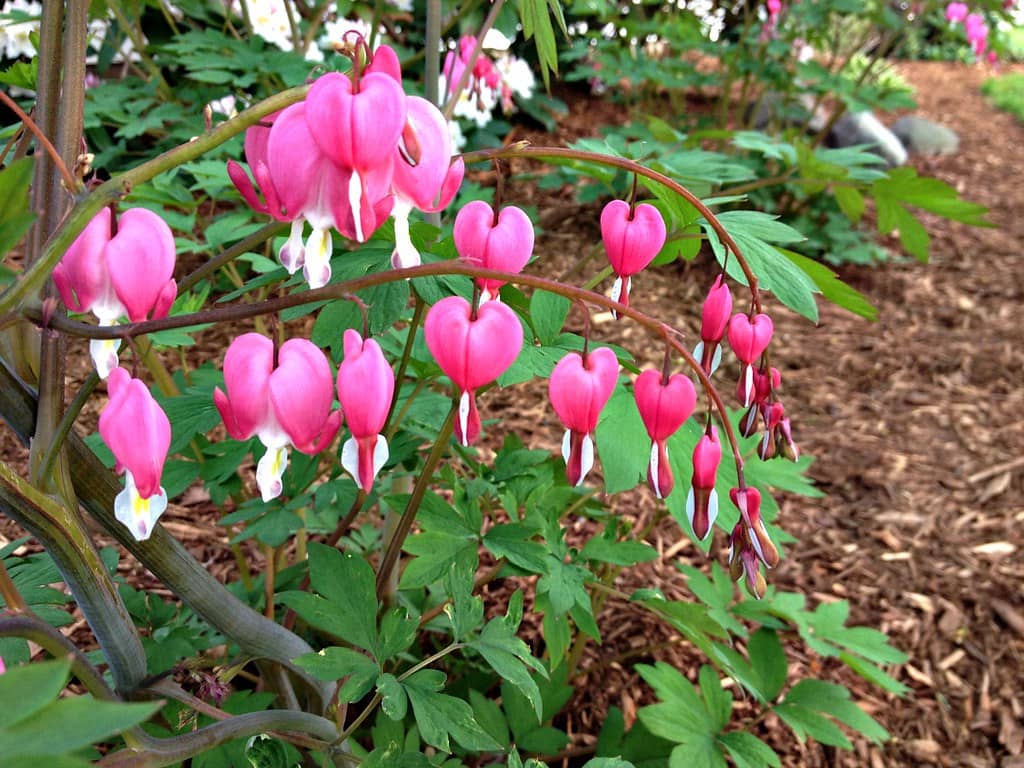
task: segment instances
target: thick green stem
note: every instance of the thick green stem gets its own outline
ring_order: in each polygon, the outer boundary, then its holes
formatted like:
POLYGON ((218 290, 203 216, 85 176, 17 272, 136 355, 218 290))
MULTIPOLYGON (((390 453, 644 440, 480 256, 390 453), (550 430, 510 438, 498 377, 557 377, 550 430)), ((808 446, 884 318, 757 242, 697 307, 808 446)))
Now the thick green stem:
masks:
POLYGON ((432 480, 433 474, 445 451, 452 434, 457 407, 454 403, 422 468, 402 516, 388 541, 386 550, 377 572, 376 586, 378 599, 383 596, 390 581, 392 570, 396 567, 403 544, 410 531, 428 485, 432 480))
POLYGON ((134 187, 184 163, 197 158, 232 138, 265 117, 303 99, 308 91, 308 86, 300 86, 279 93, 257 104, 192 141, 174 148, 102 184, 77 203, 61 227, 48 241, 40 259, 25 270, 19 279, 0 295, 0 316, 14 309, 27 296, 40 287, 68 248, 89 222, 103 207, 127 194, 134 187))
POLYGON ((293 731, 310 735, 321 742, 324 749, 337 737, 336 727, 329 720, 309 713, 286 710, 271 710, 238 715, 212 724, 198 730, 170 738, 158 739, 149 736, 139 739, 138 748, 122 750, 108 755, 96 764, 104 768, 157 768, 173 765, 232 740, 272 731, 293 731))
MULTIPOLYGON (((160 526, 156 526, 148 541, 137 541, 113 516, 113 501, 120 488, 112 473, 103 466, 89 447, 72 431, 66 442, 75 491, 83 506, 117 540, 198 615, 240 647, 244 653, 290 666, 290 660, 313 650, 305 641, 279 625, 268 620, 240 601, 190 555, 181 543, 160 526)), ((27 442, 34 429, 34 393, 0 361, 0 413, 23 442, 27 442)), ((317 694, 319 706, 325 707, 331 698, 334 686, 314 681, 299 670, 291 669, 317 694)))
POLYGON ((0 617, 0 637, 18 637, 29 641, 41 647, 55 658, 69 657, 71 662, 71 672, 95 698, 105 700, 117 700, 117 696, 109 687, 99 671, 92 665, 78 647, 58 631, 32 613, 23 615, 0 617))
POLYGON ((40 541, 53 559, 70 589, 104 652, 118 689, 127 692, 135 690, 147 674, 145 656, 135 627, 105 566, 78 517, 20 477, 4 462, 0 462, 0 510, 22 525, 40 541))

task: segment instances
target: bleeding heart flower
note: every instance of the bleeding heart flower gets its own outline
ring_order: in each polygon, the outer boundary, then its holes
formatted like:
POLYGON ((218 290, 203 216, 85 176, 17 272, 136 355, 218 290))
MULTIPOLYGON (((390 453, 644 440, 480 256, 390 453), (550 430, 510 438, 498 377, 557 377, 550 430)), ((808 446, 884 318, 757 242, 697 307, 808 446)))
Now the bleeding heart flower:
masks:
POLYGON ((386 423, 394 392, 395 380, 393 371, 387 362, 378 343, 370 338, 364 341, 356 330, 349 329, 344 332, 344 359, 339 367, 337 378, 338 398, 352 437, 344 443, 341 455, 342 467, 352 475, 359 489, 369 492, 375 478, 388 459, 389 451, 386 438, 380 434, 386 423))
POLYGON ((370 70, 362 75, 357 84, 341 73, 330 73, 318 79, 311 87, 306 100, 307 118, 313 138, 320 150, 348 176, 347 202, 351 212, 355 240, 364 243, 376 227, 366 228, 366 208, 375 208, 379 200, 376 191, 390 188, 395 151, 406 124, 406 97, 399 83, 390 73, 370 70))
POLYGON ((593 438, 601 412, 611 395, 618 378, 619 366, 614 352, 607 348, 599 348, 589 352, 585 357, 575 352, 568 353, 556 364, 549 381, 549 398, 559 418, 567 430, 563 439, 562 452, 567 468, 567 477, 571 486, 580 486, 593 466, 595 453, 593 438))
POLYGON ((749 590, 756 598, 760 599, 764 597, 767 587, 765 579, 760 570, 760 564, 755 550, 748 534, 748 529, 741 519, 730 534, 730 543, 728 555, 730 574, 735 582, 745 577, 746 583, 749 590))
POLYGON ((666 238, 666 229, 664 221, 658 209, 649 204, 641 203, 632 208, 626 201, 613 200, 604 207, 600 220, 603 243, 611 265, 617 276, 611 295, 612 299, 628 306, 631 283, 631 276, 638 273, 648 266, 664 245, 666 238))
POLYGON ((116 519, 128 529, 137 541, 148 539, 158 519, 167 507, 167 495, 160 483, 163 467, 170 444, 171 430, 168 418, 142 381, 131 377, 124 368, 116 367, 108 377, 109 402, 99 417, 99 433, 116 459, 116 470, 125 474, 125 488, 115 497, 114 510, 116 519))
POLYGON ((701 340, 694 349, 694 357, 699 360, 704 371, 710 377, 718 367, 721 359, 721 342, 728 326, 733 304, 731 293, 723 275, 719 275, 714 282, 702 307, 701 340))
MULTIPOLYGON (((757 416, 765 416, 762 412, 767 405, 773 391, 778 389, 781 385, 781 375, 777 368, 772 367, 768 373, 756 368, 752 368, 752 387, 750 408, 740 421, 740 432, 745 437, 749 437, 757 431, 757 416)), ((737 382, 736 396, 739 402, 743 402, 747 395, 746 386, 746 378, 744 377, 737 382)))
POLYGON ((333 397, 333 382, 329 363, 321 350, 305 339, 290 339, 283 344, 275 357, 273 341, 257 333, 248 333, 234 339, 226 353, 224 367, 226 394, 218 387, 214 392, 214 401, 230 436, 238 440, 247 440, 255 434, 267 449, 257 466, 256 480, 264 502, 276 498, 282 492, 282 477, 288 461, 288 448, 291 444, 301 452, 311 455, 321 452, 332 441, 341 425, 342 414, 338 411, 331 412, 333 397))
MULTIPOLYGON (((110 208, 103 208, 90 222, 72 244, 52 273, 54 282, 66 306, 76 312, 93 311, 102 326, 110 326, 126 314, 131 322, 166 317, 177 295, 177 286, 172 277, 176 260, 174 238, 169 227, 157 214, 142 208, 127 209, 118 219, 114 230, 110 208)), ((91 340, 90 351, 99 376, 105 379, 118 364, 117 354, 120 344, 119 340, 91 340)))
MULTIPOLYGON (((524 211, 514 206, 505 206, 496 217, 491 206, 478 200, 467 204, 457 214, 454 226, 454 241, 461 259, 469 264, 489 269, 518 273, 525 267, 532 254, 534 243, 534 229, 532 223, 524 211)), ((481 303, 497 298, 498 291, 505 281, 490 279, 478 279, 477 283, 481 289, 481 303)))
POLYGON ((244 142, 245 157, 257 185, 255 186, 242 166, 233 159, 227 161, 227 170, 229 177, 247 204, 256 211, 268 214, 280 221, 291 221, 296 217, 284 211, 271 176, 269 165, 268 145, 272 126, 281 113, 277 112, 264 118, 263 124, 256 124, 246 130, 244 142), (263 200, 259 199, 262 191, 263 200))
POLYGON ((661 372, 654 370, 644 370, 634 384, 634 395, 639 412, 652 442, 648 473, 648 483, 659 499, 665 498, 672 492, 674 481, 667 450, 667 439, 681 427, 693 412, 696 402, 696 391, 690 379, 680 374, 674 374, 666 381, 661 372))
POLYGON ((447 122, 441 112, 430 102, 419 97, 407 97, 406 107, 407 123, 394 165, 393 186, 395 202, 392 214, 394 218, 396 245, 392 260, 395 269, 420 265, 420 255, 412 243, 409 231, 409 215, 413 208, 428 212, 438 212, 450 203, 462 182, 465 169, 462 158, 452 159, 454 149, 447 122), (410 145, 415 145, 416 152, 411 151, 410 145))
POLYGON ((962 22, 967 18, 969 9, 967 4, 959 2, 951 2, 946 7, 945 13, 947 20, 951 23, 958 23, 962 22))
POLYGON ((514 362, 522 347, 523 330, 515 312, 501 303, 489 302, 480 306, 474 314, 469 303, 461 297, 453 296, 441 300, 431 307, 423 324, 427 346, 444 373, 451 379, 459 391, 459 405, 456 422, 456 433, 461 444, 467 446, 475 440, 480 430, 480 420, 475 401, 475 390, 495 380, 514 362))
POLYGON ((767 532, 760 512, 761 496, 759 491, 755 488, 732 488, 729 496, 741 513, 741 520, 737 523, 746 527, 747 538, 758 558, 769 568, 773 568, 779 563, 779 555, 767 532))
POLYGON ((749 407, 754 394, 753 367, 770 343, 773 333, 773 324, 771 318, 763 313, 755 315, 752 321, 746 314, 738 313, 730 321, 728 331, 728 340, 734 352, 743 364, 740 379, 744 396, 742 400, 744 407, 749 407))
POLYGON ((712 426, 700 439, 695 447, 692 458, 693 471, 686 506, 687 517, 697 538, 703 540, 710 533, 718 513, 718 497, 715 489, 717 470, 721 460, 721 446, 716 428, 712 426))

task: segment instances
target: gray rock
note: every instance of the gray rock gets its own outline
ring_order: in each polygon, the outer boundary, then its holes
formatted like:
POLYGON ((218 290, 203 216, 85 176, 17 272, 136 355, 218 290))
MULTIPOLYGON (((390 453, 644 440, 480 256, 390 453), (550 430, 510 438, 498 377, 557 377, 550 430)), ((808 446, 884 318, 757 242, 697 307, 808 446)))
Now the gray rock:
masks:
POLYGON ((910 153, 929 155, 948 155, 955 154, 959 147, 959 137, 954 131, 947 127, 928 119, 911 115, 900 118, 892 125, 892 130, 910 153))
POLYGON ((907 151, 897 136, 891 131, 870 111, 853 113, 844 113, 834 124, 827 138, 828 146, 839 148, 860 145, 869 145, 874 152, 884 159, 889 167, 893 167, 905 164, 908 157, 907 151))
POLYGON ((785 127, 803 125, 806 121, 807 129, 812 135, 822 131, 827 121, 828 113, 824 106, 816 103, 816 99, 810 93, 800 93, 791 101, 778 92, 772 91, 767 93, 756 104, 757 111, 750 120, 750 111, 754 108, 748 105, 747 120, 752 123, 755 130, 763 131, 774 121, 785 127), (808 121, 806 116, 814 110, 808 121))

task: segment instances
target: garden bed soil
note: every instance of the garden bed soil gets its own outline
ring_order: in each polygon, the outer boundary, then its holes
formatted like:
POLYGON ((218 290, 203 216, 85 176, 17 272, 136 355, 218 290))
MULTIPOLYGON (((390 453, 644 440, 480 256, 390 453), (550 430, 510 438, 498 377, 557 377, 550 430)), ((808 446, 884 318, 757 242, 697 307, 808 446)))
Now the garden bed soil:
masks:
MULTIPOLYGON (((933 259, 928 267, 898 258, 877 267, 845 267, 841 277, 869 296, 881 313, 875 324, 830 306, 823 306, 816 326, 768 301, 776 324, 774 363, 783 371, 784 397, 802 449, 817 457, 810 473, 826 496, 821 499, 780 496, 781 525, 798 539, 770 580, 783 589, 803 591, 811 603, 847 599, 853 622, 885 630, 910 661, 890 671, 913 689, 904 699, 886 696, 834 662, 790 649, 791 671, 844 682, 894 737, 885 747, 858 741, 853 753, 799 743, 771 716, 757 727, 791 766, 922 766, 1024 768, 1024 385, 1024 350, 1019 329, 1024 283, 1021 246, 1024 241, 1024 126, 987 105, 978 90, 989 69, 945 63, 906 63, 898 69, 917 89, 920 115, 945 123, 961 135, 959 155, 912 161, 991 209, 992 229, 979 229, 929 218, 933 259)), ((650 696, 631 664, 664 659, 695 675, 701 659, 637 608, 609 602, 599 616, 604 644, 586 649, 578 692, 559 723, 585 753, 610 706, 620 706, 629 722, 650 696)), ((506 190, 509 199, 538 205, 546 232, 537 243, 543 265, 566 264, 598 240, 597 207, 578 207, 566 191, 540 193, 530 184, 506 190)), ((684 328, 696 329, 698 305, 713 275, 706 261, 646 273, 635 284, 636 306, 684 328)), ((235 565, 224 530, 202 494, 185 494, 163 520, 219 578, 234 578, 235 565)), ((663 557, 622 575, 617 586, 624 590, 655 586, 674 598, 688 597, 676 561, 708 566, 670 519, 654 529, 648 540, 663 557)), ((559 430, 545 403, 543 385, 491 393, 482 406, 530 445, 554 448, 559 430)), ((619 117, 615 107, 577 95, 554 140, 571 140, 619 117)), ((614 511, 643 523, 656 511, 651 494, 640 489, 611 499, 614 511)), ((643 347, 635 328, 598 316, 594 334, 636 349, 643 347)), ((134 584, 171 596, 127 556, 120 569, 134 584)), ((25 454, 2 426, 2 458, 24 465, 25 454)), ((489 604, 499 607, 515 584, 509 580, 486 587, 489 604)), ((12 522, 0 519, 0 536, 12 539, 22 534, 12 522)), ((720 530, 712 556, 724 560, 724 536, 720 530)), ((88 640, 84 620, 71 627, 78 638, 88 640)), ((251 545, 246 551, 258 569, 262 554, 251 545)), ((552 136, 530 135, 537 142, 552 143, 552 136)), ((199 348, 219 355, 206 338, 199 348)), ((741 701, 738 715, 754 711, 741 701)))

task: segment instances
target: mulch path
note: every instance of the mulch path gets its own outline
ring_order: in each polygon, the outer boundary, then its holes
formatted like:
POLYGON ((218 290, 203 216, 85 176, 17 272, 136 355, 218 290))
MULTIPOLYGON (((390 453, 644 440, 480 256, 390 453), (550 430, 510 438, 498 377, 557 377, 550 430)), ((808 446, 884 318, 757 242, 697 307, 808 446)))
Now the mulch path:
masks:
MULTIPOLYGON (((784 396, 802 448, 818 458, 810 471, 826 498, 781 497, 781 524, 799 540, 770 579, 782 589, 800 589, 813 602, 849 599, 852 621, 885 630, 910 661, 892 672, 914 690, 904 699, 886 696, 835 664, 790 648, 791 671, 842 681, 894 736, 881 748, 858 741, 853 754, 799 743, 778 723, 767 719, 758 734, 773 741, 788 766, 920 766, 1024 768, 1024 503, 1024 352, 1019 333, 1024 276, 1019 250, 1023 242, 1024 126, 986 104, 978 89, 988 70, 941 63, 911 63, 898 68, 918 90, 919 114, 947 124, 961 135, 959 155, 914 161, 918 167, 954 185, 970 199, 990 206, 994 229, 978 229, 930 219, 934 255, 929 266, 895 259, 878 267, 843 268, 842 277, 871 298, 881 312, 873 324, 826 305, 816 327, 769 302, 776 324, 775 363, 783 370, 784 396)), ((650 695, 631 669, 634 662, 665 659, 695 673, 702 659, 638 611, 609 603, 599 616, 605 643, 588 649, 581 661, 580 691, 559 723, 582 745, 592 742, 610 705, 621 707, 629 720, 650 695)), ((684 328, 694 328, 709 274, 706 264, 671 267, 645 275, 636 288, 636 304, 684 328)), ((597 240, 597 209, 581 209, 565 194, 543 193, 527 184, 508 193, 542 205, 542 222, 550 230, 538 240, 538 254, 556 261, 597 240)), ((174 507, 168 524, 220 578, 233 578, 234 566, 223 529, 200 495, 174 507)), ((669 520, 655 528, 648 541, 666 556, 620 577, 620 589, 659 586, 669 597, 688 599, 674 561, 705 563, 669 520)), ((529 443, 554 448, 557 429, 537 387, 491 393, 482 407, 529 443)), ((614 108, 578 101, 558 138, 565 139, 617 118, 614 108)), ((643 524, 656 510, 649 494, 642 489, 610 500, 615 510, 643 524)), ((635 330, 599 318, 594 334, 637 350, 635 330)), ((7 461, 25 461, 10 432, 0 424, 0 453, 7 461)), ((157 587, 145 569, 123 559, 122 571, 142 588, 157 587)), ((494 584, 487 591, 491 605, 501 604, 513 584, 494 584)), ((12 522, 0 519, 0 538, 20 535, 12 522)), ((256 566, 262 556, 254 549, 248 552, 256 566)))

